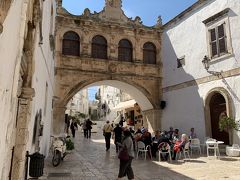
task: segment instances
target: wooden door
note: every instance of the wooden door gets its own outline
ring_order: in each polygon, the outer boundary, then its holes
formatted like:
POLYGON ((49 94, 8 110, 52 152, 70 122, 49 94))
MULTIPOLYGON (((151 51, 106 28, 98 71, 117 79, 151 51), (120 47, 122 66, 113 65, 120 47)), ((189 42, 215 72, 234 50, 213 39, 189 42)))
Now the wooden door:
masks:
POLYGON ((223 113, 226 112, 226 102, 224 98, 221 94, 217 93, 213 95, 210 101, 210 106, 211 122, 212 138, 222 141, 224 141, 224 144, 229 144, 229 135, 227 132, 223 131, 221 132, 219 129, 219 121, 223 113))

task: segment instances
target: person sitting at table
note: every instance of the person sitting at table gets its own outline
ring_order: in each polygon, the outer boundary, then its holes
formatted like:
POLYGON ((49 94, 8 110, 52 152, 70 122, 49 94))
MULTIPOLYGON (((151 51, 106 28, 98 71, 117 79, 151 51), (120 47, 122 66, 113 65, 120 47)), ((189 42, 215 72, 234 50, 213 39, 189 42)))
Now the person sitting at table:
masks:
POLYGON ((156 157, 156 153, 158 149, 159 142, 161 135, 160 136, 160 132, 161 131, 157 130, 155 131, 155 135, 152 139, 153 144, 152 145, 152 156, 155 157, 156 157))
POLYGON ((137 142, 141 140, 142 133, 140 128, 138 129, 137 130, 134 135, 135 142, 137 142))
POLYGON ((176 158, 176 154, 181 151, 183 151, 184 148, 186 143, 189 141, 188 136, 186 134, 182 134, 181 139, 181 141, 177 140, 179 141, 176 141, 176 142, 173 149, 173 155, 172 160, 175 160, 176 158))
POLYGON ((173 134, 173 138, 171 139, 170 140, 174 143, 179 140, 179 129, 175 129, 173 134))
POLYGON ((173 136, 174 132, 173 127, 170 127, 168 132, 167 133, 168 139, 172 140, 173 138, 173 136))
POLYGON ((160 138, 158 142, 158 144, 163 143, 161 142, 165 142, 169 144, 170 146, 171 143, 166 131, 163 131, 160 136, 160 138))
MULTIPOLYGON (((168 150, 165 148, 167 147, 167 143, 170 147, 171 149, 171 143, 169 139, 168 132, 164 131, 161 133, 161 134, 160 138, 158 142, 159 146, 158 144, 158 149, 161 149, 163 152, 168 150)), ((168 154, 162 155, 161 153, 161 158, 162 160, 166 160, 168 158, 168 154)))
POLYGON ((194 139, 198 137, 197 136, 195 132, 194 133, 194 128, 192 128, 190 129, 190 133, 189 137, 190 139, 194 139))
POLYGON ((151 159, 151 155, 152 151, 151 153, 152 149, 151 151, 152 147, 152 140, 151 133, 149 133, 147 129, 143 128, 145 129, 142 129, 142 133, 143 133, 140 140, 145 144, 145 147, 149 145, 150 147, 150 149, 148 149, 148 154, 151 159))
POLYGON ((141 137, 141 141, 144 142, 145 146, 150 145, 151 147, 152 143, 152 140, 151 133, 149 133, 147 129, 143 128, 145 129, 142 129, 142 133, 143 133, 141 137))

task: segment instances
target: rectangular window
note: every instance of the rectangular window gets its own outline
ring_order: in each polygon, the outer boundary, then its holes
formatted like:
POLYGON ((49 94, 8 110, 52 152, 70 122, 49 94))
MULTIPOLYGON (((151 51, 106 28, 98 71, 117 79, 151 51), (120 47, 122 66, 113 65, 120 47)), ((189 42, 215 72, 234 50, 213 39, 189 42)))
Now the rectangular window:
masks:
POLYGON ((226 45, 227 39, 225 31, 225 23, 222 24, 213 28, 209 30, 210 41, 210 45, 211 55, 212 58, 221 56, 222 55, 227 53, 227 47, 226 45))
POLYGON ((232 55, 233 52, 231 42, 230 24, 229 19, 229 8, 227 8, 210 17, 204 20, 203 23, 205 24, 207 31, 208 52, 208 56, 211 59, 215 60, 223 58, 227 56, 232 55))

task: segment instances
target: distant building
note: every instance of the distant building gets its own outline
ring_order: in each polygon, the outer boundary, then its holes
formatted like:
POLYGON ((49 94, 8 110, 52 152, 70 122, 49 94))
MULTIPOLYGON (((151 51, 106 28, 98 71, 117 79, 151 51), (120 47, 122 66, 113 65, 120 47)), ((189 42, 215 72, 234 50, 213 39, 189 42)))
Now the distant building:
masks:
POLYGON ((69 102, 67 105, 67 106, 66 114, 68 114, 72 116, 73 116, 77 113, 81 113, 86 115, 87 117, 89 114, 89 105, 88 94, 88 90, 86 89, 82 89, 84 90, 79 91, 69 102))

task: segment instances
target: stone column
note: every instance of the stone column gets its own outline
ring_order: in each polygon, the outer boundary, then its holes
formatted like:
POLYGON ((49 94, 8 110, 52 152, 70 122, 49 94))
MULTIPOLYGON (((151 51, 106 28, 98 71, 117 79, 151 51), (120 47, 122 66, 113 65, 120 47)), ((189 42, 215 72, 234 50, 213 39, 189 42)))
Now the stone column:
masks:
POLYGON ((152 110, 143 111, 143 126, 148 128, 149 132, 153 132, 158 129, 161 129, 161 110, 157 109, 150 109, 152 110))
POLYGON ((53 114, 53 124, 52 122, 53 130, 53 135, 55 135, 56 136, 62 134, 60 133, 64 133, 65 119, 65 115, 66 107, 54 107, 53 114))
POLYGON ((16 140, 15 145, 15 150, 13 156, 12 175, 11 180, 24 180, 25 176, 25 164, 26 156, 27 144, 29 140, 29 123, 31 119, 31 112, 32 98, 34 95, 34 89, 30 88, 22 88, 22 93, 19 99, 19 104, 17 122, 16 140))

